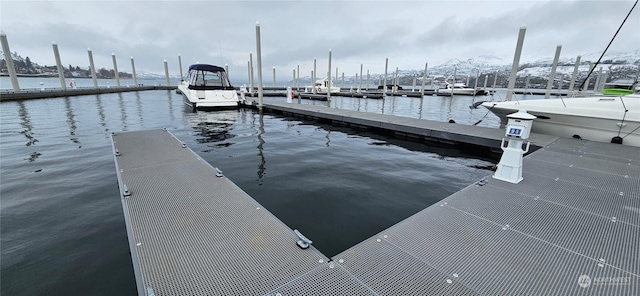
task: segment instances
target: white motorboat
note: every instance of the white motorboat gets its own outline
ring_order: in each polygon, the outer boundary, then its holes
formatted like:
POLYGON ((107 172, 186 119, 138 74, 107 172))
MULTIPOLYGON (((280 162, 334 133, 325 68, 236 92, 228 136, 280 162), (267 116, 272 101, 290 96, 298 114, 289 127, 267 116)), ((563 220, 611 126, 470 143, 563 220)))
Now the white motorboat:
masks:
POLYGON ((195 64, 190 66, 187 74, 184 80, 178 85, 178 91, 183 94, 184 98, 185 104, 194 108, 237 107, 240 100, 235 89, 231 84, 224 69, 217 66, 205 64, 195 64))
POLYGON ((463 83, 448 83, 447 81, 445 88, 441 88, 436 92, 440 95, 448 95, 446 96, 455 95, 468 95, 472 96, 476 94, 476 89, 469 87, 463 83))
POLYGON ((552 135, 562 137, 572 137, 601 142, 619 143, 632 146, 640 147, 640 94, 634 92, 632 86, 629 90, 611 89, 604 89, 601 94, 588 97, 580 97, 556 99, 537 99, 497 102, 485 102, 481 104, 500 118, 503 126, 507 121, 507 115, 523 109, 538 118, 533 121, 532 132, 552 135))
MULTIPOLYGON (((329 78, 326 78, 317 80, 313 86, 306 86, 305 88, 305 92, 308 93, 322 93, 326 94, 329 86, 329 78)), ((331 82, 331 87, 330 89, 331 93, 335 93, 340 92, 341 88, 336 86, 332 83, 331 82)))

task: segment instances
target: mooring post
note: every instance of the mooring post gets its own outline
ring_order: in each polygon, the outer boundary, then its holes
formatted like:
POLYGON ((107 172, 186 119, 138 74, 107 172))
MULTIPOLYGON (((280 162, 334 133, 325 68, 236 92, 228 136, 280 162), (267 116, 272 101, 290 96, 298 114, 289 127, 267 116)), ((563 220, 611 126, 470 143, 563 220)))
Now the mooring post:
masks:
POLYGON ((169 72, 168 67, 168 63, 166 59, 164 59, 164 67, 165 73, 166 85, 169 86, 170 86, 169 72))
POLYGON ((413 79, 412 92, 414 92, 416 87, 416 84, 417 76, 414 72, 413 79))
POLYGON ((344 76, 344 72, 342 72, 341 81, 341 89, 344 88, 345 77, 344 76))
POLYGON ((551 72, 548 79, 545 94, 545 99, 549 99, 551 90, 553 86, 553 83, 555 79, 556 70, 561 50, 562 46, 563 45, 558 45, 556 49, 554 59, 552 65, 551 72))
MULTIPOLYGON (((250 61, 247 61, 247 68, 248 80, 248 84, 250 88, 251 85, 251 68, 250 61)), ((250 94, 252 94, 252 91, 249 91, 250 94)))
POLYGON ((256 42, 257 60, 257 64, 258 70, 257 68, 258 78, 258 91, 259 105, 259 109, 262 110, 263 106, 263 92, 262 69, 261 51, 260 32, 260 25, 258 21, 256 21, 255 29, 256 31, 256 42))
POLYGON ((363 69, 363 65, 361 62, 360 73, 360 78, 358 86, 358 91, 356 92, 360 93, 362 86, 363 69))
POLYGON ((506 97, 506 101, 511 101, 512 95, 513 97, 513 92, 515 85, 519 63, 523 45, 526 30, 526 26, 521 26, 519 32, 518 38, 511 71, 507 89, 506 97))
MULTIPOLYGON (((183 79, 183 72, 182 67, 181 56, 182 55, 178 54, 179 69, 180 77, 180 81, 184 80, 183 79)), ((228 76, 228 68, 227 70, 227 78, 228 76)))
POLYGON ((7 64, 6 64, 8 69, 9 75, 11 79, 13 89, 16 91, 20 90, 20 86, 19 85, 15 68, 9 47, 9 46, 6 34, 3 32, 1 33, 0 34, 0 42, 2 46, 3 53, 7 64))
POLYGON ((274 65, 272 70, 273 72, 273 86, 275 89, 276 85, 276 69, 274 65))
MULTIPOLYGON (((228 68, 228 64, 225 63, 225 70, 227 78, 230 80, 230 76, 228 68)), ((182 76, 182 71, 181 74, 182 76)))
POLYGON ((295 88, 295 86, 296 72, 295 74, 296 69, 294 68, 292 68, 292 88, 295 88))
POLYGON ((135 69, 135 65, 133 56, 131 56, 131 59, 132 73, 134 81, 134 87, 136 87, 138 86, 136 70, 135 69))
POLYGON ((388 56, 385 61, 385 70, 384 79, 383 92, 383 96, 386 96, 387 92, 387 77, 388 69, 388 56))
MULTIPOLYGON (((588 75, 585 79, 585 81, 583 89, 581 91, 583 94, 588 90, 590 82, 592 75, 588 75)), ((595 68, 595 64, 592 62, 590 62, 589 65, 589 71, 586 73, 592 73, 593 69, 595 68)))
POLYGON ((254 76, 253 61, 252 54, 250 51, 249 55, 250 59, 249 58, 249 63, 250 87, 251 88, 250 93, 253 94, 254 90, 254 76))
POLYGON ((600 85, 602 81, 603 68, 601 67, 600 66, 599 71, 596 77, 596 81, 594 85, 594 92, 598 92, 600 89, 600 85))
POLYGON ((314 57, 314 63, 312 79, 311 86, 312 84, 312 93, 314 94, 316 93, 316 89, 315 85, 316 81, 316 76, 315 78, 317 71, 316 67, 317 65, 317 59, 318 58, 314 57))
POLYGON ((300 67, 298 63, 297 67, 296 76, 297 74, 296 79, 296 90, 299 90, 299 86, 300 74, 300 67))
POLYGON ((426 78, 428 77, 427 73, 428 69, 428 62, 426 62, 425 65, 425 69, 423 73, 422 83, 421 90, 421 96, 424 96, 424 92, 425 88, 426 78))
POLYGON ((116 59, 115 53, 112 53, 112 59, 114 71, 116 82, 117 87, 120 87, 119 71, 118 71, 116 59))
POLYGON ((327 87, 327 100, 330 100, 331 94, 331 69, 332 71, 331 64, 332 53, 331 49, 329 49, 329 53, 328 68, 328 80, 327 87))
POLYGON ((64 74, 64 69, 62 65, 59 53, 58 46, 54 41, 52 44, 55 59, 59 76, 62 90, 66 90, 66 86, 64 74))
POLYGON ((367 71, 366 89, 368 92, 370 84, 370 79, 369 68, 367 71))
POLYGON ((92 51, 89 47, 88 50, 88 55, 90 66, 91 75, 93 82, 94 88, 98 88, 97 76, 96 74, 93 57, 92 52, 92 51))
POLYGON ((575 65, 574 68, 568 90, 569 93, 572 93, 575 85, 575 81, 577 76, 580 63, 581 57, 579 54, 576 59, 575 65))

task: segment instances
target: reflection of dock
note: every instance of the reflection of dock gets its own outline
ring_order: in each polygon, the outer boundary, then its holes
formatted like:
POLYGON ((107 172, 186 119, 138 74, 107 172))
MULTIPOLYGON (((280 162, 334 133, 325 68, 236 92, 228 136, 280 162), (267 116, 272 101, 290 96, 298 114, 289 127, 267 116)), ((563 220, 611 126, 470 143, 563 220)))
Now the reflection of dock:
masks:
MULTIPOLYGON (((542 148, 524 158, 523 182, 513 184, 490 178, 483 179, 331 258, 326 257, 314 248, 299 249, 295 233, 224 176, 216 176, 217 171, 165 130, 117 133, 112 137, 118 180, 139 295, 300 295, 304 294, 351 295, 544 295, 558 291, 571 295, 635 295, 640 284, 640 265, 636 264, 638 255, 637 234, 640 223, 637 218, 639 191, 637 181, 640 177, 639 148, 555 137, 538 138, 542 148)), ((373 126, 410 125, 395 117, 383 115, 366 123, 373 126)), ((331 113, 321 108, 299 112, 331 113)), ((445 124, 443 133, 459 133, 445 124)), ((352 110, 350 114, 333 114, 344 117, 358 117, 352 110)))

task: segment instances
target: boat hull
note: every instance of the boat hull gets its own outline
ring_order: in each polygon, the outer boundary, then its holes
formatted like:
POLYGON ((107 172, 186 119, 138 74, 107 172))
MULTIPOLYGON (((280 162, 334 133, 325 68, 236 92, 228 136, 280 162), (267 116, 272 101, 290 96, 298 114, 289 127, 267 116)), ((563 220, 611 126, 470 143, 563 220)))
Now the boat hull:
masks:
POLYGON ((193 108, 210 108, 233 107, 237 107, 239 100, 236 90, 193 90, 188 88, 188 86, 183 84, 178 87, 179 92, 182 93, 185 104, 193 108))
POLYGON ((576 98, 564 99, 564 103, 559 99, 511 101, 507 102, 486 102, 481 104, 501 119, 502 126, 507 123, 507 115, 522 109, 539 118, 534 120, 532 127, 532 132, 564 137, 577 137, 588 140, 608 143, 616 136, 622 137, 624 145, 640 147, 640 97, 623 96, 624 106, 619 97, 576 98), (625 108, 630 111, 625 114, 625 108))

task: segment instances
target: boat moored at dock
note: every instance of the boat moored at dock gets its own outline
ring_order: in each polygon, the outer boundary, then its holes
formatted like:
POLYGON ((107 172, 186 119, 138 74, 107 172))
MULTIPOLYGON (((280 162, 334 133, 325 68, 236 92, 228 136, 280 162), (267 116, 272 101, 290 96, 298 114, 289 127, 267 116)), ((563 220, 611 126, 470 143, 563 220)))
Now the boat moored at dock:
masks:
POLYGON ((230 107, 237 107, 240 101, 237 93, 235 89, 231 84, 227 76, 225 69, 217 66, 205 64, 194 64, 190 66, 185 80, 181 81, 178 87, 178 92, 183 93, 185 104, 194 108, 207 108, 230 107))
POLYGON ((481 104, 500 118, 503 124, 506 123, 506 116, 519 110, 523 109, 539 118, 533 123, 532 132, 564 137, 572 137, 601 142, 608 142, 640 147, 640 94, 628 90, 626 95, 617 91, 604 90, 603 94, 586 97, 581 97, 558 99, 539 99, 497 102, 485 102, 481 104))

